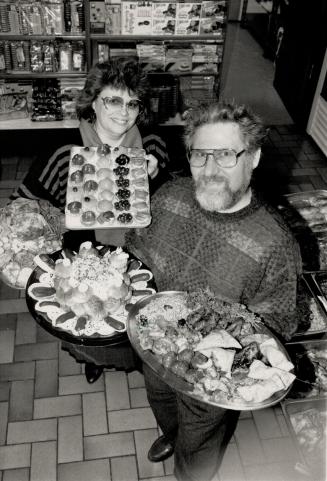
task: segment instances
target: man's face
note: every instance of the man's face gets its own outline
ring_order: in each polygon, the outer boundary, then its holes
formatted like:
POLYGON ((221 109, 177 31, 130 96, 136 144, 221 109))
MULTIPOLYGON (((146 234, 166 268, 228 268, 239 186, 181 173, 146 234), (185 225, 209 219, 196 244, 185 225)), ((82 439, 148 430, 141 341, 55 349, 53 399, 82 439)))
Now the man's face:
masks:
MULTIPOLYGON (((260 155, 260 149, 255 153, 244 152, 238 159, 236 166, 229 168, 222 168, 214 160, 212 155, 208 155, 206 164, 202 167, 198 167, 190 166, 192 175, 195 185, 195 194, 199 203, 204 210, 221 212, 228 211, 235 211, 242 207, 242 201, 248 193, 253 169, 257 166, 260 155)), ((204 125, 197 129, 194 136, 192 146, 193 149, 231 149, 238 153, 246 148, 238 125, 231 122, 225 123, 219 122, 217 123, 204 125)))

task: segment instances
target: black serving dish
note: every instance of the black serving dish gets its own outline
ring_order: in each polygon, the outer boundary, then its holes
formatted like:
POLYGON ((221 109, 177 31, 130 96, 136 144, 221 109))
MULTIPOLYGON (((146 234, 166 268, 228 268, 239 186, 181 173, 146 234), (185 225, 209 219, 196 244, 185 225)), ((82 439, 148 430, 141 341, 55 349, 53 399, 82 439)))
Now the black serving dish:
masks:
MULTIPOLYGON (((49 317, 43 312, 37 311, 35 307, 37 303, 28 293, 28 290, 31 285, 39 282, 39 278, 44 272, 40 267, 36 267, 33 271, 27 283, 26 290, 26 302, 30 313, 37 323, 48 332, 61 340, 79 345, 92 346, 104 346, 108 345, 112 346, 126 342, 128 338, 126 330, 122 331, 116 331, 112 334, 107 336, 94 334, 89 336, 83 335, 76 336, 71 332, 62 329, 58 326, 54 326, 49 317)), ((140 265, 140 269, 144 269, 149 270, 143 263, 132 254, 129 253, 128 267, 135 260, 139 261, 140 265)), ((49 255, 49 257, 55 261, 60 258, 64 258, 65 256, 62 249, 49 255)), ((147 287, 157 291, 154 279, 152 277, 147 283, 147 287)), ((102 248, 104 253, 108 248, 115 250, 116 246, 107 246, 102 248)), ((100 254, 102 249, 98 247, 100 254)))

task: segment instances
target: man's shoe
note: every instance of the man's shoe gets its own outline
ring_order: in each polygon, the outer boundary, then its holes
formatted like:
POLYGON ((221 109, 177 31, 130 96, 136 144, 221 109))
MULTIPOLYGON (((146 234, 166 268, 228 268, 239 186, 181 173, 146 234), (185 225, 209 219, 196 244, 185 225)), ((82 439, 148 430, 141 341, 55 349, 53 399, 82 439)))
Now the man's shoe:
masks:
POLYGON ((91 384, 98 380, 101 375, 103 371, 103 366, 99 366, 92 363, 86 363, 85 366, 85 375, 88 382, 89 383, 91 384))
POLYGON ((166 439, 164 435, 162 435, 153 443, 148 453, 148 459, 152 462, 158 462, 163 461, 168 458, 173 454, 174 450, 174 446, 166 439))

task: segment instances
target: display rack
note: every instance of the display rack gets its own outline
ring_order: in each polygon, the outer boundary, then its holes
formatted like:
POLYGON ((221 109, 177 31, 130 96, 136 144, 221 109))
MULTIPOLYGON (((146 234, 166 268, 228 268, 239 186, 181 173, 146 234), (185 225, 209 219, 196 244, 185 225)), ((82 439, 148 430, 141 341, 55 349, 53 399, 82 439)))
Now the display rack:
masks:
MULTIPOLYGON (((209 66, 210 61, 203 61, 203 65, 195 67, 190 60, 185 72, 173 68, 169 71, 152 69, 151 64, 146 66, 156 101, 163 96, 170 106, 176 104, 169 117, 162 117, 159 111, 158 118, 159 123, 164 123, 182 125, 179 113, 189 107, 189 102, 196 102, 201 100, 206 100, 219 95, 219 87, 226 31, 228 4, 229 0, 182 2, 183 6, 203 8, 204 3, 209 10, 217 6, 221 9, 225 9, 225 14, 220 17, 219 32, 215 31, 202 34, 199 29, 197 34, 148 34, 115 34, 101 33, 101 29, 95 30, 91 17, 91 9, 103 8, 105 1, 97 1, 83 0, 83 16, 84 24, 81 32, 75 33, 62 30, 61 33, 52 33, 48 35, 30 35, 8 32, 4 32, 5 22, 0 21, 0 43, 23 42, 25 48, 29 48, 32 42, 46 43, 53 42, 57 45, 71 44, 75 42, 83 42, 85 55, 83 62, 78 71, 64 69, 60 58, 54 72, 49 68, 45 71, 34 66, 34 71, 14 68, 10 70, 0 69, 0 78, 5 82, 31 82, 35 80, 58 79, 59 81, 72 79, 77 81, 85 78, 87 72, 93 64, 99 60, 99 45, 105 45, 112 49, 116 49, 116 53, 125 46, 132 49, 141 48, 139 46, 160 45, 167 49, 175 48, 180 49, 190 49, 193 44, 205 46, 214 45, 218 53, 216 63, 209 66), (187 101, 177 98, 176 89, 186 95, 190 89, 187 101)), ((76 122, 63 120, 48 122, 32 122, 27 118, 2 120, 0 115, 0 130, 17 129, 64 128, 76 127, 76 122)), ((170 8, 179 4, 154 1, 156 8, 161 5, 170 8)), ((6 4, 8 0, 0 0, 0 9, 6 4)), ((145 2, 126 2, 130 4, 141 5, 145 2)), ((65 0, 62 5, 66 6, 69 0, 65 0)), ((30 4, 41 5, 43 1, 30 4)), ((152 4, 148 1, 147 6, 152 4)), ((125 5, 126 0, 121 3, 125 5)))

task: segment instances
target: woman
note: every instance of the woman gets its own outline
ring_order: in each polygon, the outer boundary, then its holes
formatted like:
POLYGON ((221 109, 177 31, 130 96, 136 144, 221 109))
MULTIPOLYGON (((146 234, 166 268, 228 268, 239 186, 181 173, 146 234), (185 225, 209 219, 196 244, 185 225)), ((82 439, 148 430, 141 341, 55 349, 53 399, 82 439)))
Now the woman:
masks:
MULTIPOLYGON (((107 63, 97 63, 88 73, 84 87, 77 101, 76 109, 79 120, 80 146, 97 146, 105 143, 113 147, 119 146, 144 148, 147 153, 149 179, 151 192, 169 177, 166 168, 168 160, 164 142, 157 136, 152 134, 142 139, 138 125, 147 120, 147 100, 150 96, 146 77, 136 62, 118 60, 107 63)), ((22 183, 10 198, 23 197, 33 199, 45 199, 64 211, 65 205, 67 181, 71 145, 65 145, 57 150, 45 165, 39 161, 34 163, 22 183)), ((86 362, 85 372, 88 382, 95 382, 103 371, 103 365, 128 370, 136 368, 137 359, 129 343, 110 348, 79 346, 63 342, 62 348, 69 351, 78 361, 86 362)), ((126 229, 72 231, 64 233, 64 246, 75 249, 85 240, 96 240, 104 244, 123 245, 126 229)))

